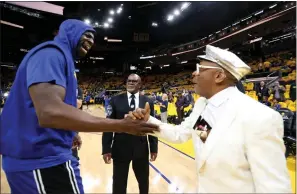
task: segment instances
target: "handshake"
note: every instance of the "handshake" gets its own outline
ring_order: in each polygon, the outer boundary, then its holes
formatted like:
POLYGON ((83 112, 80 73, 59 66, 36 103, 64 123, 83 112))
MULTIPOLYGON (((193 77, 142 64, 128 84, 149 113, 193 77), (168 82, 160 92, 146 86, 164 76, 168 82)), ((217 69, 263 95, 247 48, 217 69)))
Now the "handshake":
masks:
POLYGON ((127 127, 130 126, 130 130, 125 132, 130 134, 143 136, 148 134, 152 134, 159 131, 159 126, 152 124, 147 123, 150 117, 150 107, 148 102, 146 102, 145 107, 144 109, 138 108, 136 110, 132 111, 125 115, 124 122, 126 122, 127 127))

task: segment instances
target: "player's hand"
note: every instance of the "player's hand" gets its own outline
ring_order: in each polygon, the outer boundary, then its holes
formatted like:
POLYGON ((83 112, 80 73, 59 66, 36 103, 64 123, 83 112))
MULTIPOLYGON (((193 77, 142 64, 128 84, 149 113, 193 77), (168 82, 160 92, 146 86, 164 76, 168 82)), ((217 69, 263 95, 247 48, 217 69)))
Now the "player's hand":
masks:
POLYGON ((111 153, 108 153, 103 155, 103 159, 106 164, 111 164, 111 153))
POLYGON ((152 162, 156 160, 157 156, 157 153, 151 153, 151 157, 150 161, 152 162))
POLYGON ((150 114, 150 107, 148 102, 146 102, 145 107, 144 109, 138 108, 132 112, 130 111, 127 117, 128 117, 135 120, 136 119, 143 120, 147 122, 149 120, 150 114))
POLYGON ((150 124, 142 120, 135 119, 131 119, 128 115, 126 118, 122 120, 122 124, 119 129, 121 130, 118 132, 122 132, 134 135, 143 136, 147 135, 148 134, 152 134, 159 131, 159 127, 158 126, 154 124, 150 124))
POLYGON ((79 150, 81 148, 82 142, 81 138, 78 133, 74 138, 73 140, 72 149, 78 148, 79 150))

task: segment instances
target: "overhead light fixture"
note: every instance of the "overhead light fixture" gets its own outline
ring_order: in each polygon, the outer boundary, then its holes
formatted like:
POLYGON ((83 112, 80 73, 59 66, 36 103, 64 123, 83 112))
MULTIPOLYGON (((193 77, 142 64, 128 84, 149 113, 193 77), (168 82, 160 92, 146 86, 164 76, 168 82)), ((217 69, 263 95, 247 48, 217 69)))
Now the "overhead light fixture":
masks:
POLYGON ((174 14, 178 16, 180 13, 180 11, 176 9, 174 12, 174 14))
POLYGON ((128 16, 128 19, 131 19, 131 16, 128 16))
POLYGON ((172 21, 174 18, 174 16, 173 15, 169 15, 167 18, 168 21, 172 21))
POLYGON ((100 11, 100 9, 97 9, 97 11, 100 11))
POLYGON ((122 40, 118 39, 107 39, 107 42, 122 42, 122 40))
POLYGON ((112 23, 113 21, 113 19, 112 18, 108 18, 108 22, 112 23))
POLYGON ((107 28, 109 27, 109 24, 108 23, 104 23, 104 27, 107 28))
POLYGON ((123 6, 123 4, 120 5, 123 6))
POLYGON ((113 15, 114 15, 114 10, 110 10, 110 14, 113 15))
POLYGON ((181 10, 185 10, 190 4, 191 3, 186 2, 182 4, 181 9, 181 10))
POLYGON ((157 27, 159 25, 155 22, 153 22, 152 25, 153 27, 157 27))
POLYGON ((89 19, 85 19, 84 21, 86 24, 90 24, 91 23, 89 19))
POLYGON ((121 13, 122 9, 123 8, 118 8, 117 13, 117 14, 121 13))

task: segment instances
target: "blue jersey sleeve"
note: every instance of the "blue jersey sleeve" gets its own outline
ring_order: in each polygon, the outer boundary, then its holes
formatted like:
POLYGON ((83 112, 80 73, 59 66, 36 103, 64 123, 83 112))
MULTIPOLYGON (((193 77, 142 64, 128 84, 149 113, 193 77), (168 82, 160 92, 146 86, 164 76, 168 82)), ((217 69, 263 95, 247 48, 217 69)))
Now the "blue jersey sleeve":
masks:
POLYGON ((41 83, 53 83, 62 87, 66 88, 66 60, 62 52, 58 50, 59 49, 52 47, 48 47, 50 48, 45 48, 37 52, 33 55, 31 57, 28 61, 27 64, 26 75, 27 73, 27 88, 34 84, 41 83))

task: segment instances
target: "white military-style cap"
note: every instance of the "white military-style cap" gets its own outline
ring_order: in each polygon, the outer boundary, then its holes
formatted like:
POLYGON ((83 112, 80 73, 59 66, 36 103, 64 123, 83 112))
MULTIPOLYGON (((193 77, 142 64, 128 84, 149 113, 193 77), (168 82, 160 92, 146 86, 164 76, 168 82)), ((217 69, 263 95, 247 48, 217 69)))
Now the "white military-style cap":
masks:
POLYGON ((224 69, 231 73, 237 80, 239 80, 249 73, 250 73, 251 69, 250 67, 237 56, 233 53, 229 51, 221 49, 220 48, 209 45, 207 45, 206 48, 206 55, 204 55, 196 56, 200 59, 210 61, 216 63, 224 69))

